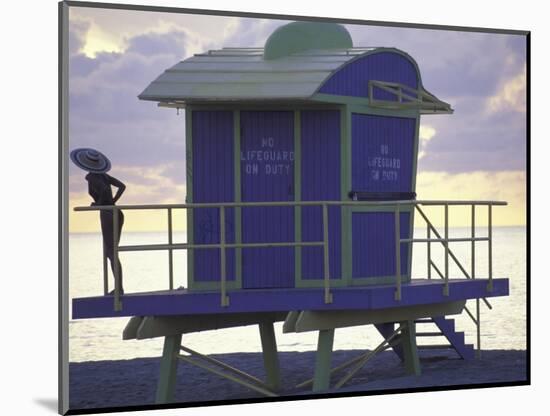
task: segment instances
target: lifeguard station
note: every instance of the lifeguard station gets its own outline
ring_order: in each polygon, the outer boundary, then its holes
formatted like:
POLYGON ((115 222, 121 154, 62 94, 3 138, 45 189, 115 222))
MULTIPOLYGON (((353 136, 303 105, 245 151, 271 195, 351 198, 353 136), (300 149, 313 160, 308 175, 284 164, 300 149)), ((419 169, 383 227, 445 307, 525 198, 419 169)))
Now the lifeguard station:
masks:
MULTIPOLYGON (((410 373, 420 374, 416 336, 442 335, 463 359, 473 358, 474 349, 446 316, 466 312, 477 327, 477 348, 480 348, 480 300, 490 307, 487 298, 508 295, 508 279, 492 277, 492 210, 498 201, 423 201, 415 198, 420 115, 452 114, 451 106, 425 90, 417 63, 407 53, 393 48, 354 47, 348 31, 339 24, 294 22, 277 29, 262 48, 225 48, 197 54, 167 69, 139 95, 140 99, 158 102, 160 106, 185 110, 187 197, 185 204, 85 207, 76 210, 165 210, 168 220, 167 243, 116 247, 117 252, 161 250, 168 251, 169 281, 162 287, 165 276, 150 276, 159 281, 159 292, 121 294, 117 286, 114 295, 73 299, 73 318, 131 317, 123 335, 124 339, 165 338, 156 400, 159 404, 173 400, 177 361, 184 360, 270 397, 289 391, 280 374, 273 322, 284 321, 283 332, 319 331, 317 356, 311 379, 298 386, 320 391, 343 386, 378 352, 392 347, 410 373), (267 380, 263 381, 182 346, 182 333, 259 324, 267 380), (330 369, 335 328, 374 324, 384 338, 379 346, 336 368, 330 369), (465 238, 450 238, 449 206, 471 206, 471 233, 465 238), (426 275, 411 279, 413 243, 427 244, 426 275), (187 289, 174 289, 173 257, 188 252, 187 289), (186 210, 188 242, 173 243, 172 215, 175 210, 186 210), (445 224, 439 232, 426 213, 425 206, 441 206, 445 224), (487 250, 489 268, 484 276, 475 275, 476 250, 487 250), (467 266, 451 249, 454 243, 471 244, 471 254, 467 266), (488 235, 476 236, 476 211, 488 216, 488 235), (428 321, 439 327, 436 333, 416 331, 416 324, 428 321), (427 223, 425 238, 413 235, 414 220, 427 223), (435 244, 444 247, 444 258, 435 260, 430 251, 435 244), (449 264, 455 262, 462 275, 450 277, 449 264), (477 300, 474 312, 465 306, 468 299, 477 300), (332 385, 331 375, 346 373, 332 385)), ((104 294, 108 293, 107 267, 104 263, 104 294)))

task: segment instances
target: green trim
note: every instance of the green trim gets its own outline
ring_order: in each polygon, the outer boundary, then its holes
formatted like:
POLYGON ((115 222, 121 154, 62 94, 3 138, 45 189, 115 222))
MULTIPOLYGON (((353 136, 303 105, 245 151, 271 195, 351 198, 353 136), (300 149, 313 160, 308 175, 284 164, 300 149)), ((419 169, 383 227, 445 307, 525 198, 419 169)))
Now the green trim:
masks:
MULTIPOLYGON (((348 286, 358 286, 379 285, 383 284, 386 285, 396 285, 396 275, 389 275, 387 276, 360 277, 352 278, 348 286)), ((401 275, 401 282, 403 283, 408 282, 405 275, 401 275)))
MULTIPOLYGON (((324 279, 320 278, 321 279, 302 279, 296 283, 296 288, 324 288, 324 279)), ((330 288, 339 287, 344 287, 349 284, 341 278, 330 278, 330 288)))
MULTIPOLYGON (((348 193, 351 189, 351 147, 352 129, 350 105, 345 105, 342 110, 342 121, 341 166, 341 197, 342 201, 349 200, 348 193)), ((351 216, 350 207, 342 206, 341 210, 342 224, 341 222, 342 242, 342 277, 348 286, 352 279, 352 258, 351 254, 352 246, 352 237, 351 216)))
MULTIPOLYGON (((411 191, 416 193, 416 186, 418 163, 419 141, 420 113, 417 113, 416 120, 415 129, 415 133, 413 145, 413 157, 412 176, 411 191)), ((408 243, 409 248, 408 253, 408 263, 409 276, 408 274, 409 282, 412 278, 412 263, 413 247, 414 243, 408 243)), ((414 226, 416 209, 412 209, 410 214, 409 235, 414 237, 414 226)))
MULTIPOLYGON (((185 111, 186 159, 186 203, 193 203, 193 157, 192 134, 192 113, 193 109, 191 107, 187 107, 185 111)), ((188 289, 192 290, 195 288, 194 275, 194 250, 187 250, 187 282, 188 289)), ((194 227, 193 210, 186 210, 187 228, 187 242, 194 245, 194 227)))
POLYGON ((346 96, 338 95, 334 94, 316 93, 310 99, 315 102, 329 103, 336 104, 344 104, 351 105, 355 104, 357 105, 368 106, 369 101, 367 98, 346 96))
POLYGON ((237 102, 209 104, 202 104, 198 103, 191 105, 189 104, 185 107, 191 107, 195 110, 224 111, 232 110, 247 111, 286 111, 303 110, 338 109, 342 107, 337 103, 328 103, 312 101, 300 101, 294 100, 286 102, 249 102, 237 102))
MULTIPOLYGON (((355 207, 350 205, 349 208, 352 213, 359 212, 394 212, 395 210, 393 206, 378 205, 380 206, 359 206, 355 207)), ((413 210, 408 206, 402 206, 398 209, 401 213, 410 212, 413 210)))
POLYGON ((361 105, 350 105, 350 110, 352 113, 373 115, 384 116, 388 117, 409 118, 415 118, 419 115, 417 110, 394 110, 375 108, 370 107, 361 105))
POLYGON ((311 99, 316 102, 331 104, 343 104, 349 106, 352 112, 377 115, 384 115, 398 117, 416 117, 419 111, 415 109, 405 109, 401 110, 395 109, 387 109, 371 107, 369 105, 369 101, 367 98, 336 95, 319 93, 314 95, 311 99))
MULTIPOLYGON (((234 134, 233 132, 234 148, 234 202, 241 202, 241 165, 240 161, 241 137, 240 112, 239 110, 234 110, 233 114, 234 134)), ((235 239, 236 243, 242 243, 242 210, 239 206, 234 209, 235 239)), ((242 249, 238 247, 235 251, 235 277, 239 288, 242 288, 242 249)))
POLYGON ((413 145, 413 156, 412 177, 411 190, 416 193, 416 183, 417 175, 418 161, 419 139, 420 115, 417 113, 416 117, 415 133, 413 145))
MULTIPOLYGON (((294 113, 294 200, 299 202, 301 199, 301 110, 295 110, 294 113)), ((302 247, 295 247, 295 287, 301 287, 302 273, 302 247)), ((295 228, 295 242, 301 242, 302 238, 302 211, 301 207, 295 207, 294 212, 295 216, 294 220, 295 228)))
MULTIPOLYGON (((345 144, 348 130, 347 125, 347 110, 346 106, 342 106, 339 111, 340 111, 340 191, 340 200, 343 201, 347 199, 346 190, 346 177, 347 173, 346 156, 346 149, 345 144)), ((340 273, 342 281, 347 282, 346 269, 347 260, 344 256, 345 250, 345 236, 346 236, 344 224, 345 224, 345 207, 340 207, 340 227, 341 231, 340 235, 341 257, 341 268, 340 273)))
POLYGON ((344 105, 340 109, 340 178, 341 196, 341 200, 347 200, 348 198, 347 185, 348 187, 348 164, 349 164, 347 148, 347 143, 349 142, 350 134, 348 107, 344 105))

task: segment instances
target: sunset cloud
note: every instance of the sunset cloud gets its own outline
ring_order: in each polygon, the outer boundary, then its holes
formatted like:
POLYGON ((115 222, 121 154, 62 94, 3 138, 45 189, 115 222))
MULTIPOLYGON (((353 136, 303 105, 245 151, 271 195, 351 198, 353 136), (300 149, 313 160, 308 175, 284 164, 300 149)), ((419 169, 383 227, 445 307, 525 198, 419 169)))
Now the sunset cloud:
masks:
POLYGON ((421 139, 419 170, 457 173, 475 171, 525 170, 526 153, 526 114, 515 111, 510 104, 517 102, 518 86, 523 82, 525 89, 525 80, 517 75, 524 74, 526 50, 525 37, 514 35, 497 35, 485 33, 474 33, 386 27, 372 27, 360 25, 346 25, 356 46, 377 46, 396 47, 409 53, 419 65, 423 85, 441 99, 451 104, 455 112, 451 115, 422 116, 421 139), (496 97, 494 103, 498 105, 498 111, 487 112, 489 97, 496 97), (426 125, 437 132, 427 140, 429 130, 426 125))
MULTIPOLYGON (((70 147, 93 147, 99 149, 111 158, 115 175, 119 174, 122 166, 133 166, 141 172, 148 172, 152 169, 164 169, 168 166, 181 166, 181 171, 185 171, 185 144, 182 134, 185 128, 183 115, 178 116, 175 111, 158 108, 155 103, 140 101, 137 96, 151 80, 186 54, 185 41, 187 35, 183 32, 171 32, 163 34, 146 33, 127 40, 127 51, 122 54, 101 53, 92 59, 85 56, 75 48, 70 63, 70 112, 69 117, 70 147)), ((82 38, 85 31, 81 30, 74 34, 75 43, 82 38)), ((180 180, 180 186, 184 186, 183 175, 174 175, 171 180, 180 180)), ((71 165, 70 173, 78 175, 78 169, 71 165)), ((78 185, 72 183, 71 191, 79 191, 78 185)), ((142 175, 135 183, 140 183, 147 178, 142 175)), ((158 202, 155 198, 152 202, 158 202)))
MULTIPOLYGON (((274 29, 288 22, 280 20, 171 14, 72 7, 69 34, 70 68, 69 89, 70 93, 69 134, 70 147, 95 147, 107 154, 114 164, 111 173, 125 182, 128 187, 121 204, 184 202, 185 196, 185 117, 174 110, 157 108, 156 103, 141 101, 136 96, 153 80, 166 69, 194 54, 221 47, 262 46, 274 29)), ((526 120, 525 115, 526 74, 525 69, 526 39, 520 36, 444 31, 413 29, 346 25, 356 46, 379 46, 396 47, 409 53, 419 64, 424 86, 439 98, 450 103, 455 111, 452 115, 423 116, 419 134, 418 195, 423 198, 505 199, 511 201, 504 217, 496 217, 502 223, 525 223, 526 120)), ((70 164, 70 196, 72 205, 89 204, 84 173, 70 164)), ((166 220, 161 216, 155 221, 142 218, 145 229, 166 220)), ((75 230, 83 230, 85 221, 71 217, 75 230)))
POLYGON ((436 132, 435 128, 432 127, 428 125, 422 124, 419 129, 419 136, 420 140, 426 142, 430 140, 435 136, 436 132))
MULTIPOLYGON (((513 171, 491 172, 476 171, 467 173, 453 174, 438 172, 420 172, 417 178, 417 199, 422 200, 490 200, 507 202, 508 206, 494 208, 494 223, 500 225, 511 225, 524 224, 526 220, 526 210, 525 206, 526 194, 526 175, 524 171, 513 171)), ((466 208, 453 208, 453 226, 466 226, 470 224, 470 211, 466 208)), ((478 224, 487 224, 486 207, 484 213, 478 217, 478 224)), ((437 224, 441 224, 441 215, 435 216, 437 224)))
POLYGON ((429 141, 437 134, 435 128, 425 124, 421 124, 419 128, 419 139, 420 139, 418 155, 418 159, 422 159, 426 154, 426 146, 429 141))
POLYGON ((513 111, 521 113, 526 113, 526 67, 524 66, 522 71, 519 74, 503 83, 497 94, 490 97, 487 102, 487 108, 490 113, 495 113, 501 111, 513 111))

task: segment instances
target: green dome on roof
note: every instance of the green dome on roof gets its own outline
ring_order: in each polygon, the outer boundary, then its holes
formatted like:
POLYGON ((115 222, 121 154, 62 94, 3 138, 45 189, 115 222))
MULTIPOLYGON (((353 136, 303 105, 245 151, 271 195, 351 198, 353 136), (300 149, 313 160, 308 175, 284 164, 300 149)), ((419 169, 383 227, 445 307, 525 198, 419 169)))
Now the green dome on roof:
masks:
POLYGON ((280 27, 274 31, 266 41, 264 51, 264 59, 269 60, 284 57, 299 52, 315 49, 329 49, 352 48, 353 44, 351 36, 345 27, 339 24, 334 23, 312 22, 293 22, 280 27))

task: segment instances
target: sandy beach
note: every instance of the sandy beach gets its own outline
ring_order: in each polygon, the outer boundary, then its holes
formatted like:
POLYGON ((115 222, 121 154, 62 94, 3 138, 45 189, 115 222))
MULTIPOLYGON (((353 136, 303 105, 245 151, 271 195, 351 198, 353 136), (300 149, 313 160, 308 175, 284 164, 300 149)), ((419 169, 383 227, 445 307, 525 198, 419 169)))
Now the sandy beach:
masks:
MULTIPOLYGON (((351 380, 337 392, 377 391, 381 390, 507 382, 520 382, 526 380, 526 350, 483 350, 481 359, 461 360, 453 350, 445 351, 429 350, 420 352, 422 371, 422 376, 410 376, 405 373, 404 368, 397 356, 392 351, 386 351, 376 356, 351 380)), ((70 364, 70 408, 77 409, 148 405, 154 404, 155 392, 158 378, 160 358, 141 358, 128 360, 79 362, 70 364)), ((190 404, 196 402, 253 398, 261 398, 260 394, 183 362, 179 363, 175 402, 190 404)), ((312 394, 307 388, 298 389, 294 386, 313 376, 315 352, 279 352, 283 389, 281 395, 293 395, 312 394)), ((265 377, 261 353, 229 353, 212 356, 261 379, 265 377)), ((355 357, 365 351, 353 350, 340 350, 333 353, 333 367, 355 357)), ((333 383, 341 377, 342 373, 333 377, 333 383)))

